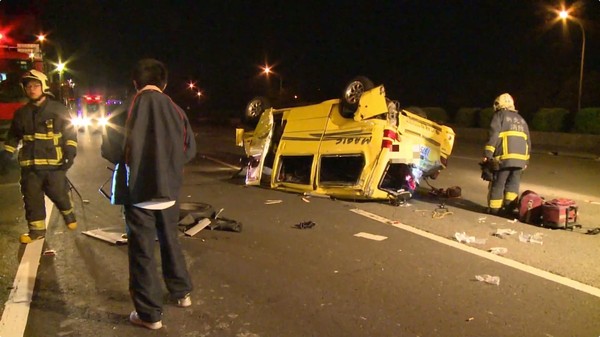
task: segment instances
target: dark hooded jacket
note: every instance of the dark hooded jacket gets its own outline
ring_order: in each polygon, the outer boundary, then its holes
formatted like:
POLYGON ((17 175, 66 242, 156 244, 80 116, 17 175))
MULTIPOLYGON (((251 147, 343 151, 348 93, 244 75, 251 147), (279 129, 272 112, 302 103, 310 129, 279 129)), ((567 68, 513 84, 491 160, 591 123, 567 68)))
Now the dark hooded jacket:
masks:
POLYGON ((194 135, 188 119, 184 111, 156 87, 152 86, 146 86, 133 98, 128 111, 125 129, 125 141, 122 158, 127 168, 128 204, 135 204, 147 201, 173 201, 178 199, 182 183, 184 164, 190 161, 196 154, 196 145, 194 135))

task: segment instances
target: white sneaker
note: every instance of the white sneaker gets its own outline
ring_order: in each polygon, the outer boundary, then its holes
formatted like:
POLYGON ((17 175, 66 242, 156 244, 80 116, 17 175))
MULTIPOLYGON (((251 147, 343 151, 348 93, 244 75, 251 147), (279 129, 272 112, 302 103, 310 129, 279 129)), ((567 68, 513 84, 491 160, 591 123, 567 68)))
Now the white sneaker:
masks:
POLYGON ((192 305, 191 294, 189 293, 184 296, 184 297, 177 300, 177 306, 183 308, 188 307, 192 305))
POLYGON ((144 321, 141 319, 136 311, 132 311, 129 317, 130 322, 135 325, 141 326, 152 330, 157 330, 161 328, 162 328, 162 321, 152 322, 148 322, 144 321))

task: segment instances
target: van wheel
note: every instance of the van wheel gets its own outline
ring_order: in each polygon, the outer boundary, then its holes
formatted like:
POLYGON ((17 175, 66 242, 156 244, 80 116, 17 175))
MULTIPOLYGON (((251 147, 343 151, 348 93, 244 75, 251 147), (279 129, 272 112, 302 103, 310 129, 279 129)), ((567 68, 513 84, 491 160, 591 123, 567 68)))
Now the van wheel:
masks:
POLYGON ((352 80, 348 83, 344 89, 342 96, 341 115, 347 118, 352 118, 354 114, 358 108, 359 101, 362 94, 366 91, 375 87, 372 81, 366 77, 362 76, 358 76, 352 80))
POLYGON ((259 96, 252 99, 247 105, 244 114, 244 118, 247 122, 256 123, 260 118, 263 112, 271 107, 271 103, 269 101, 266 97, 259 96))

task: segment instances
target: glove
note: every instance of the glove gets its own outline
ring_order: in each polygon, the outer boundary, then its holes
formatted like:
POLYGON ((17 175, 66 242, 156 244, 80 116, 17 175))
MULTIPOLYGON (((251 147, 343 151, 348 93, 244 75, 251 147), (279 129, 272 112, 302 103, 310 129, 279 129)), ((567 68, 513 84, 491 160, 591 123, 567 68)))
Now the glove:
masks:
POLYGON ((63 163, 61 167, 61 169, 66 171, 72 167, 74 163, 74 161, 75 153, 71 152, 66 152, 63 158, 63 163))
POLYGON ((489 182, 493 181, 494 175, 494 173, 492 167, 493 165, 490 160, 488 160, 479 163, 482 173, 481 172, 481 177, 484 181, 488 181, 489 182))

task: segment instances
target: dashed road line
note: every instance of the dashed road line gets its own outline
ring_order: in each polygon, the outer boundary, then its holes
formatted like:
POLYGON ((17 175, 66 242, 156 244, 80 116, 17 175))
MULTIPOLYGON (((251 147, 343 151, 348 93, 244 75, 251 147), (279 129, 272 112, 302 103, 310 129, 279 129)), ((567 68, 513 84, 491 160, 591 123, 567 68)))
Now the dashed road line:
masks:
POLYGON ((548 272, 525 264, 472 247, 466 245, 410 226, 360 209, 351 209, 350 211, 382 223, 401 229, 437 242, 475 255, 513 268, 557 283, 583 292, 600 298, 600 289, 594 287, 571 279, 548 272))

